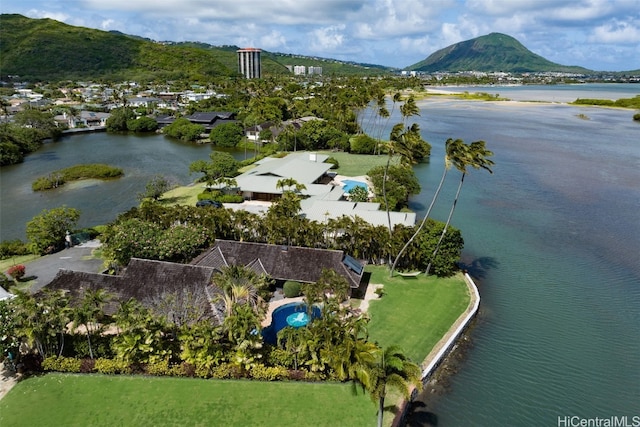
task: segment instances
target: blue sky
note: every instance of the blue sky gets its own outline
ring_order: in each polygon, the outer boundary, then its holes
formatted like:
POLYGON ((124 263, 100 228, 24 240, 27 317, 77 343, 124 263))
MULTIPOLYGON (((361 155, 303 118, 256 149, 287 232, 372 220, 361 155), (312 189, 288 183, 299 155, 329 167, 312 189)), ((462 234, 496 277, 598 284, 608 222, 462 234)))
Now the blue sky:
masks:
POLYGON ((391 66, 402 68, 418 62, 437 50, 457 42, 494 32, 501 32, 515 37, 528 49, 552 61, 565 65, 577 65, 596 70, 617 71, 640 69, 640 0, 70 0, 1 0, 0 8, 1 13, 18 13, 33 18, 51 18, 73 25, 105 30, 115 30, 160 41, 197 41, 218 45, 236 45, 242 47, 258 47, 269 51, 301 54, 391 66))

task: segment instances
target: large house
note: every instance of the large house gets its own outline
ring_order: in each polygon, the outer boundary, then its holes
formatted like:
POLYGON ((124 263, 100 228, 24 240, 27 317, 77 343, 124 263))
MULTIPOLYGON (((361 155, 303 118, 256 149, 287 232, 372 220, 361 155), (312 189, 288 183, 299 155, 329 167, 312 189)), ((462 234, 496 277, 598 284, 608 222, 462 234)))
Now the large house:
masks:
POLYGON ((96 128, 105 127, 107 119, 110 117, 110 113, 87 111, 80 111, 79 115, 68 115, 65 111, 62 115, 57 115, 53 118, 56 122, 66 126, 70 129, 87 127, 90 128, 96 128))
POLYGON ((323 269, 332 269, 345 278, 349 283, 351 288, 359 288, 364 268, 363 264, 341 251, 335 250, 276 245, 263 243, 243 242, 224 240, 217 240, 215 246, 191 261, 193 265, 212 268, 218 270, 230 265, 241 265, 249 267, 258 274, 263 274, 281 283, 291 280, 306 283, 316 282, 321 276, 323 269))
POLYGON ((412 212, 390 212, 388 217, 386 211, 381 211, 379 203, 363 202, 352 202, 347 200, 347 191, 342 182, 336 181, 336 174, 331 171, 331 164, 325 162, 329 155, 301 152, 290 154, 282 158, 266 158, 256 162, 256 166, 235 178, 238 187, 246 200, 272 201, 280 197, 285 189, 277 186, 279 180, 291 178, 306 187, 299 192, 304 198, 301 202, 301 214, 307 218, 321 223, 331 219, 337 219, 343 216, 347 216, 353 218, 358 217, 376 226, 381 225, 387 226, 390 217, 392 227, 399 224, 406 226, 414 226, 416 219, 416 214, 412 212))
POLYGON ((223 309, 217 296, 222 292, 215 284, 214 275, 228 265, 246 266, 259 274, 263 274, 281 283, 288 280, 310 283, 319 279, 323 269, 333 269, 348 281, 352 290, 361 286, 364 265, 341 251, 310 248, 290 247, 260 243, 239 242, 218 240, 213 247, 193 260, 191 264, 187 264, 132 258, 122 274, 117 275, 83 272, 61 269, 46 288, 68 292, 73 302, 81 300, 87 290, 103 289, 114 297, 104 311, 109 314, 116 312, 118 303, 127 301, 132 298, 148 307, 159 307, 164 299, 170 298, 174 300, 188 300, 193 311, 202 313, 201 317, 220 322, 224 319, 223 309))
MULTIPOLYGON (((306 196, 310 196, 330 193, 335 189, 329 185, 334 174, 329 173, 332 165, 324 162, 329 156, 315 153, 294 153, 282 158, 267 157, 255 163, 255 167, 240 175, 235 178, 238 186, 241 190, 245 199, 271 201, 281 196, 284 189, 277 186, 279 180, 286 179, 293 179, 298 183, 307 187, 300 192, 306 196)), ((336 191, 336 200, 342 196, 342 192, 336 191)))
MULTIPOLYGON (((210 131, 215 127, 227 123, 235 123, 235 112, 197 112, 184 117, 194 124, 203 125, 206 131, 210 131)), ((163 116, 156 119, 160 128, 168 125, 172 123, 177 119, 173 116, 163 116)))

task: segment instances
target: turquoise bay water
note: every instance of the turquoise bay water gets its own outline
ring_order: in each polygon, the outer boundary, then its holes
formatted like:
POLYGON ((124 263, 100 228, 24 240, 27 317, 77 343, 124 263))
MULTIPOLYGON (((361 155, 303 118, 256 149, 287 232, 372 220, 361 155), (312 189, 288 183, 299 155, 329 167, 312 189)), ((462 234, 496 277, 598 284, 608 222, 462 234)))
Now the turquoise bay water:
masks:
MULTIPOLYGON (((640 414, 640 124, 631 121, 634 112, 559 105, 514 105, 510 103, 422 102, 419 121, 425 137, 434 145, 430 164, 417 167, 424 193, 414 199, 413 208, 423 212, 442 171, 443 142, 450 136, 470 142, 481 138, 495 154, 494 175, 472 170, 466 179, 453 224, 462 229, 465 240, 464 261, 477 276, 482 300, 478 322, 472 333, 472 345, 457 374, 452 377, 448 394, 423 396, 426 407, 417 407, 410 425, 426 425, 436 419, 438 426, 557 425, 558 416, 603 417, 640 414), (590 120, 577 117, 584 113, 590 120)), ((449 186, 434 216, 444 220, 460 175, 451 172, 449 186)))
MULTIPOLYGON (((632 111, 549 104, 527 104, 451 101, 441 100, 420 102, 421 116, 417 118, 426 139, 433 144, 431 163, 416 166, 424 193, 412 199, 412 208, 423 214, 442 172, 443 144, 449 136, 470 142, 482 138, 495 153, 494 175, 472 170, 467 177, 452 225, 462 229, 465 240, 464 261, 478 280, 482 301, 477 324, 472 333, 473 343, 447 393, 441 396, 429 395, 424 399, 426 406, 417 409, 411 425, 424 425, 436 418, 438 426, 556 426, 558 416, 603 417, 640 414, 640 124, 632 122, 632 111)), ((160 136, 140 137, 97 134, 64 138, 29 156, 24 164, 0 169, 0 239, 24 238, 24 223, 43 209, 66 205, 81 209, 83 225, 103 224, 137 203, 136 195, 153 175, 160 172, 183 184, 195 179, 187 173, 190 161, 208 158, 211 147, 180 144, 160 136), (91 182, 42 194, 32 193, 29 185, 36 177, 70 165, 100 161, 125 168, 125 178, 107 183, 91 182)), ((640 94, 640 85, 528 87, 489 90, 512 99, 558 101, 581 97, 618 98, 640 94)), ((445 219, 459 176, 452 170, 433 217, 445 219)))

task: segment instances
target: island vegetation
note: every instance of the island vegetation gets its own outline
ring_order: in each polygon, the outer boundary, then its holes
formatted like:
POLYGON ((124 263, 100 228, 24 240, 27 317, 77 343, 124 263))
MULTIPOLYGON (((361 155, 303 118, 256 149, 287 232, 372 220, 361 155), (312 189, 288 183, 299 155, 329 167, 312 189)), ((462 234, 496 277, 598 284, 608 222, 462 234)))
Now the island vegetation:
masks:
POLYGON ((33 191, 40 191, 53 189, 61 186, 68 182, 89 179, 96 179, 105 180, 118 178, 124 175, 123 169, 104 164, 83 164, 73 166, 52 172, 46 176, 37 178, 32 184, 33 191))
POLYGON ((579 98, 575 101, 570 104, 576 105, 588 105, 606 107, 631 108, 629 109, 640 109, 640 94, 632 98, 622 98, 615 100, 605 99, 601 99, 579 98))

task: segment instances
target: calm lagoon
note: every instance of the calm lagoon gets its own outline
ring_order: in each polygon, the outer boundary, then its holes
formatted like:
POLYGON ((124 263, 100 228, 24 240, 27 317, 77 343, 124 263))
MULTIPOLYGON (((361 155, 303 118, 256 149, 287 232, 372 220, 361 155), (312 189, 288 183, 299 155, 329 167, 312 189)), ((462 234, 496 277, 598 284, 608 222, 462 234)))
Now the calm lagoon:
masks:
MULTIPOLYGON (((188 166, 197 159, 208 160, 212 149, 210 144, 197 144, 185 143, 157 134, 142 136, 113 134, 99 132, 65 136, 57 141, 47 143, 38 151, 26 157, 24 163, 0 168, 0 240, 17 239, 26 239, 24 224, 44 209, 52 209, 63 205, 79 209, 81 213, 79 225, 82 227, 108 223, 121 213, 139 204, 136 196, 144 191, 146 183, 156 175, 160 174, 180 185, 186 185, 198 178, 200 174, 190 175, 188 166), (32 192, 31 185, 36 178, 60 169, 83 163, 103 163, 123 168, 125 175, 121 178, 110 181, 89 180, 70 183, 58 189, 44 192, 32 192)), ((244 159, 244 152, 233 152, 234 158, 244 159)))

